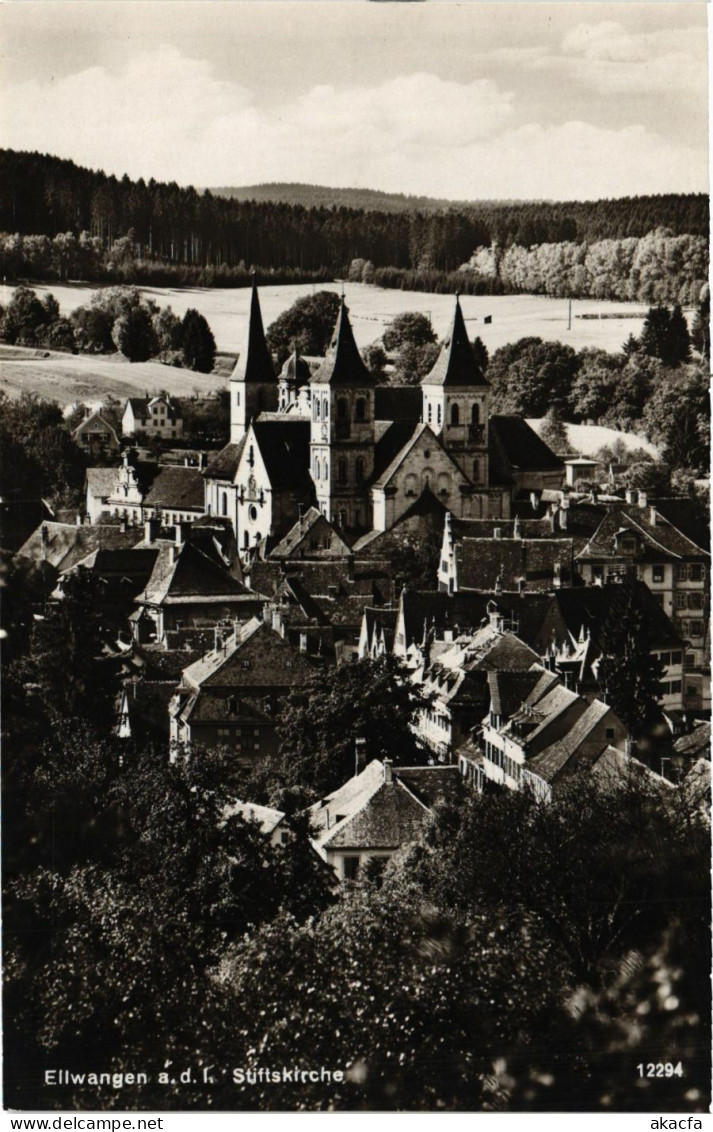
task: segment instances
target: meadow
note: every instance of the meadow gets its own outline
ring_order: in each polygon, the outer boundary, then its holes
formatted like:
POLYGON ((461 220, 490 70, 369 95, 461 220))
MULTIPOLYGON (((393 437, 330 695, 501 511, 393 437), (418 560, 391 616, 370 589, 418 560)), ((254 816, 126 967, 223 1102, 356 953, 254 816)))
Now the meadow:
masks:
MULTIPOLYGON (((119 356, 74 356, 30 350, 18 359, 18 349, 0 351, 0 387, 13 397, 28 389, 67 405, 77 400, 96 402, 108 393, 120 398, 164 389, 175 396, 188 395, 197 388, 204 392, 226 388, 225 365, 220 373, 204 376, 152 362, 131 364, 119 356)), ((566 342, 575 348, 594 347, 617 351, 630 334, 639 335, 645 313, 640 304, 572 300, 572 328, 568 328, 568 301, 528 295, 507 296, 462 296, 461 304, 470 335, 480 335, 490 352, 525 335, 566 342), (606 318, 580 317, 605 314, 606 318)), ((417 310, 428 314, 439 338, 447 332, 452 318, 453 296, 439 294, 390 290, 349 283, 344 288, 357 343, 361 347, 379 338, 388 322, 399 313, 417 310)), ((141 288, 162 307, 170 305, 179 317, 192 307, 200 311, 209 321, 219 351, 238 353, 242 347, 250 289, 141 288)), ((266 327, 299 298, 319 289, 340 292, 341 284, 272 286, 268 283, 260 286, 260 302, 266 327)), ((58 301, 63 316, 89 302, 93 287, 85 284, 35 284, 34 289, 41 298, 50 291, 58 301)), ((10 300, 12 288, 4 287, 0 301, 4 305, 10 300)))

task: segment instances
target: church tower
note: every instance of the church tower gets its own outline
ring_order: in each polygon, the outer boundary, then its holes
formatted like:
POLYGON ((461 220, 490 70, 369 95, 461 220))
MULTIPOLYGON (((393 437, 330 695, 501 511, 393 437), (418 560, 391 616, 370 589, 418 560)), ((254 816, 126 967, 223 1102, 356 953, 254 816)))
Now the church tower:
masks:
POLYGON ((441 442, 476 490, 486 490, 489 482, 488 445, 489 386, 482 372, 468 337, 459 300, 457 294, 453 322, 433 368, 422 380, 423 408, 423 421, 441 438, 441 442))
POLYGON ((245 343, 230 379, 230 391, 231 443, 238 443, 245 435, 249 423, 263 411, 278 411, 278 387, 275 371, 265 337, 255 276, 253 276, 252 290, 245 343))
POLYGON ((374 430, 374 381, 357 348, 343 295, 334 333, 325 360, 311 378, 311 410, 310 470, 316 489, 318 506, 327 519, 350 530, 371 529, 371 508, 368 484, 373 472, 375 435, 374 430))

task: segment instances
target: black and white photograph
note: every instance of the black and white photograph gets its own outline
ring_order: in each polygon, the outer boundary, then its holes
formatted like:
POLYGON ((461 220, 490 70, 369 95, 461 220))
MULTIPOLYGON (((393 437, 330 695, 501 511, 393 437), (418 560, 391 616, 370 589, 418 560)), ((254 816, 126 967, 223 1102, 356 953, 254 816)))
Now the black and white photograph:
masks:
POLYGON ((537 1114, 647 1114, 643 1127, 701 1129, 711 1106, 709 5, 696 2, 485 2, 470 0, 5 0, 0 7, 0 571, 2 738, 3 1127, 170 1129, 180 1113, 471 1113, 503 1120, 537 1114), (129 1115, 123 1124, 57 1123, 83 1113, 129 1115))

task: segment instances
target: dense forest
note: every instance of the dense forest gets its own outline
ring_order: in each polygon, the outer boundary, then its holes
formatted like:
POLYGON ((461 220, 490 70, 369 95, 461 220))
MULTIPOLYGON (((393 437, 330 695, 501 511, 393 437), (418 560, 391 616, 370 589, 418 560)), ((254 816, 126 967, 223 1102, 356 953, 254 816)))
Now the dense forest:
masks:
POLYGON ((505 293, 523 291, 563 295, 691 302, 707 276, 708 198, 704 195, 671 195, 593 202, 483 202, 429 211, 411 207, 403 211, 229 199, 190 187, 104 175, 51 156, 0 150, 0 269, 6 278, 42 278, 51 245, 59 241, 69 256, 72 240, 82 243, 80 258, 51 267, 50 275, 173 285, 239 285, 249 280, 248 268, 255 265, 282 283, 346 274, 355 259, 365 264, 364 280, 383 286, 424 290, 453 290, 454 282, 471 292, 505 293), (642 259, 653 259, 650 285, 639 267, 642 259))

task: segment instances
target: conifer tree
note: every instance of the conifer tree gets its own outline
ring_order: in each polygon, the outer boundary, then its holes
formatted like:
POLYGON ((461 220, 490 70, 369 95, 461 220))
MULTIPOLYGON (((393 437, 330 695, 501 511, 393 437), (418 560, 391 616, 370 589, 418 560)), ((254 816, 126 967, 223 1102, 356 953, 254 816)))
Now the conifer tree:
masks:
POLYGON ((626 581, 619 587, 602 628, 601 641, 602 656, 598 676, 603 692, 603 697, 635 738, 643 735, 660 715, 659 700, 662 693, 661 680, 664 670, 660 661, 651 654, 652 632, 640 599, 637 582, 626 581))
POLYGON ((207 321, 199 312, 193 309, 189 309, 184 316, 182 323, 183 361, 185 367, 201 373, 208 373, 212 371, 215 359, 216 346, 214 338, 207 321))

